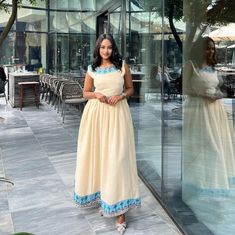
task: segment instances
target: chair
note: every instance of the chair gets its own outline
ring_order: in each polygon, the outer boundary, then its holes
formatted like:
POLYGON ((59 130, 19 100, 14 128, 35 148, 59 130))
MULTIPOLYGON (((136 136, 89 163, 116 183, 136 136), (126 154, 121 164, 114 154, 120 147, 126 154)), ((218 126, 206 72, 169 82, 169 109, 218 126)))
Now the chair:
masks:
POLYGON ((87 99, 83 98, 83 91, 81 85, 77 82, 69 81, 61 84, 60 91, 60 97, 62 105, 62 112, 61 110, 62 121, 64 124, 65 116, 65 112, 66 112, 65 108, 66 104, 71 104, 78 105, 78 107, 82 106, 82 110, 84 108, 86 100, 87 99))
POLYGON ((7 81, 3 82, 5 81, 0 80, 0 97, 5 97, 6 105, 7 103, 7 97, 5 91, 5 87, 7 83, 7 81))

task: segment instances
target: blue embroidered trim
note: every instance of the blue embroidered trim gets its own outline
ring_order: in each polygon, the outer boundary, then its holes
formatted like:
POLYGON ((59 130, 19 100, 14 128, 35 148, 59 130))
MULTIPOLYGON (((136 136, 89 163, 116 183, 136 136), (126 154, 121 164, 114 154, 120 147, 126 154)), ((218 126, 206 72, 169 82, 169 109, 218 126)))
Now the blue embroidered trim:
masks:
POLYGON ((91 65, 89 65, 88 68, 88 70, 97 74, 105 74, 113 72, 116 72, 120 70, 118 69, 114 66, 115 65, 108 67, 97 67, 95 71, 93 71, 91 65))
POLYGON ((116 213, 120 211, 122 211, 130 207, 136 206, 140 206, 141 202, 140 203, 140 198, 136 198, 138 199, 129 199, 121 201, 115 204, 111 205, 108 204, 103 201, 101 201, 101 207, 103 210, 105 214, 112 214, 116 213))
POLYGON ((93 202, 97 202, 97 200, 100 200, 100 192, 97 192, 94 194, 83 196, 81 196, 77 195, 74 191, 74 197, 73 197, 75 202, 80 205, 83 206, 85 206, 89 204, 92 204, 93 202))
POLYGON ((215 71, 216 70, 212 67, 209 66, 201 68, 198 70, 205 72, 214 73, 215 71))
POLYGON ((106 216, 119 214, 120 212, 122 213, 130 208, 134 207, 138 207, 141 205, 141 201, 140 198, 133 199, 129 199, 121 201, 112 205, 107 204, 107 203, 100 199, 100 192, 97 192, 93 194, 84 196, 81 196, 77 195, 74 191, 74 200, 77 205, 83 207, 87 207, 95 204, 99 204, 103 211, 104 215, 106 215, 106 216))
POLYGON ((200 197, 226 197, 230 196, 234 194, 234 190, 233 188, 229 189, 216 189, 200 188, 192 184, 185 184, 183 185, 184 193, 188 193, 187 192, 192 196, 196 196, 196 195, 200 197))

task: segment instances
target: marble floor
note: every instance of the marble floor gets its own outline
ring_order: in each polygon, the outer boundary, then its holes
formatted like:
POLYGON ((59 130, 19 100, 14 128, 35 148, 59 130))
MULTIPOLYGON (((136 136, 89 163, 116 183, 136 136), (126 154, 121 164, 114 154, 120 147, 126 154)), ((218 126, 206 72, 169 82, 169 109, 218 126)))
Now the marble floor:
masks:
MULTIPOLYGON (((61 234, 66 235, 117 234, 114 224, 114 220, 101 217, 96 209, 81 210, 76 207, 72 201, 77 142, 77 135, 81 113, 75 109, 70 109, 63 125, 59 115, 51 106, 43 102, 38 110, 35 106, 24 107, 22 112, 18 109, 14 109, 4 103, 4 99, 0 97, 0 177, 5 176, 14 182, 14 187, 6 183, 0 182, 0 235, 8 235, 23 231, 38 235, 54 235, 61 234)), ((125 234, 136 235, 174 235, 181 234, 168 216, 140 179, 139 179, 142 201, 142 208, 130 210, 127 214, 128 228, 125 234)))

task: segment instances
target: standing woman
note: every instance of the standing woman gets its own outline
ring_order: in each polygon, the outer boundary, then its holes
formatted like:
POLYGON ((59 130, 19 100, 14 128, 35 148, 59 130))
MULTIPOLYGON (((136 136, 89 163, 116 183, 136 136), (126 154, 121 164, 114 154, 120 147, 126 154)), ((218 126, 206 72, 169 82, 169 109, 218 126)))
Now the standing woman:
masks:
POLYGON ((77 164, 75 178, 75 186, 74 199, 77 205, 81 207, 87 207, 99 205, 101 214, 106 217, 117 217, 116 222, 116 227, 119 233, 124 234, 126 227, 125 214, 130 208, 139 207, 140 203, 136 159, 134 136, 132 120, 126 97, 131 96, 133 92, 133 87, 132 80, 129 68, 121 58, 114 40, 110 34, 101 34, 97 41, 93 56, 93 64, 88 66, 84 86, 83 95, 88 101, 84 109, 80 125, 78 141, 77 164))

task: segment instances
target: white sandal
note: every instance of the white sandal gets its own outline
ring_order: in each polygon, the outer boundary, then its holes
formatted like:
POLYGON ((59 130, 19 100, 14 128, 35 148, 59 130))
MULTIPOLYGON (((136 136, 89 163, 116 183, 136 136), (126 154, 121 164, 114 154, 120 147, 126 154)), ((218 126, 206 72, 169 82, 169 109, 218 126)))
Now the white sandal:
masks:
POLYGON ((124 223, 123 221, 123 223, 116 223, 116 228, 119 233, 120 234, 124 234, 125 231, 127 226, 125 221, 124 223))

